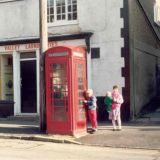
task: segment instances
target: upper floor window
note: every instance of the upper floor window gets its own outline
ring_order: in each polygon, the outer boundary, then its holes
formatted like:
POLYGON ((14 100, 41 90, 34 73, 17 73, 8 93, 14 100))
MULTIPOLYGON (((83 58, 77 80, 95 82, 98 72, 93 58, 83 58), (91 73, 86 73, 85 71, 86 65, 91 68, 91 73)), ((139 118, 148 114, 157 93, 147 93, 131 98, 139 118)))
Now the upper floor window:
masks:
POLYGON ((156 0, 155 2, 154 9, 154 22, 160 26, 160 0, 156 0))
POLYGON ((77 19, 77 0, 48 0, 47 7, 47 13, 48 23, 51 24, 57 24, 76 21, 77 19))

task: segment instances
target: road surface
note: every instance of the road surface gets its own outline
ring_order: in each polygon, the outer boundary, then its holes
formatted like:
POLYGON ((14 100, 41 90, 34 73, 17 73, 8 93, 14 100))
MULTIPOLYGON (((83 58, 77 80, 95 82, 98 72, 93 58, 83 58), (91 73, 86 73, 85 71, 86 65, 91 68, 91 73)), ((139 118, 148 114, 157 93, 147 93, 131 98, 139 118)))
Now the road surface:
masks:
POLYGON ((158 150, 151 150, 129 149, 122 149, 112 148, 87 146, 79 145, 67 144, 63 144, 44 142, 27 141, 19 140, 4 139, 0 139, 0 160, 160 160, 160 151, 158 150))

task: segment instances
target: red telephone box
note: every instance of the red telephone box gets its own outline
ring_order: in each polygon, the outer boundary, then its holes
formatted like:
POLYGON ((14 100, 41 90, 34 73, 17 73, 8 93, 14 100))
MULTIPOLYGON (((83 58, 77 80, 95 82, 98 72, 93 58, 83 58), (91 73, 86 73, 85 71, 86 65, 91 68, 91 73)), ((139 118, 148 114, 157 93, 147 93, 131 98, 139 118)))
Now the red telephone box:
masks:
POLYGON ((63 134, 72 135, 76 136, 77 135, 86 133, 86 113, 85 108, 83 104, 84 98, 83 94, 86 89, 86 60, 85 49, 78 47, 74 47, 66 46, 68 47, 61 46, 48 49, 45 56, 45 61, 46 83, 46 108, 47 128, 47 132, 52 134, 63 134))

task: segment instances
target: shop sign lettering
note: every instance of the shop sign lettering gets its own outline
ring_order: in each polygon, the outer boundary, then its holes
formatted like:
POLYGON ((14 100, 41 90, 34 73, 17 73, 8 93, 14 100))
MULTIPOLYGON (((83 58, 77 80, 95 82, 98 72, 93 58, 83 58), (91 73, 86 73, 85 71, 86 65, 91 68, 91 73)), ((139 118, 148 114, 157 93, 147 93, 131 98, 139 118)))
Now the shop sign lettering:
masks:
MULTIPOLYGON (((0 50, 9 51, 14 51, 27 50, 36 49, 40 48, 40 44, 38 43, 31 43, 27 44, 23 44, 11 45, 6 45, 2 47, 4 47, 3 50, 1 45, 0 49, 1 48, 0 50)), ((58 45, 57 42, 49 42, 48 44, 48 48, 50 48, 54 47, 58 45)))

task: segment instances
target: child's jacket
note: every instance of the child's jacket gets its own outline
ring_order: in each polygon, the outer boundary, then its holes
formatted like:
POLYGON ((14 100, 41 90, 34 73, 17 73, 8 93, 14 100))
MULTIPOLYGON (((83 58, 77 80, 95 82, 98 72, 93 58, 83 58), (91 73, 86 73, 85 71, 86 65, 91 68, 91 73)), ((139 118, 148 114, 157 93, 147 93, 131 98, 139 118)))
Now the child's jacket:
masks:
POLYGON ((94 96, 90 97, 87 99, 87 106, 89 110, 95 110, 97 107, 96 101, 97 101, 96 97, 94 96))
POLYGON ((121 107, 121 105, 123 102, 123 98, 121 94, 120 93, 112 92, 113 103, 112 104, 112 110, 117 108, 120 107, 121 107))
POLYGON ((106 96, 104 100, 104 101, 106 108, 107 112, 110 112, 112 107, 112 101, 113 103, 112 97, 106 96))

